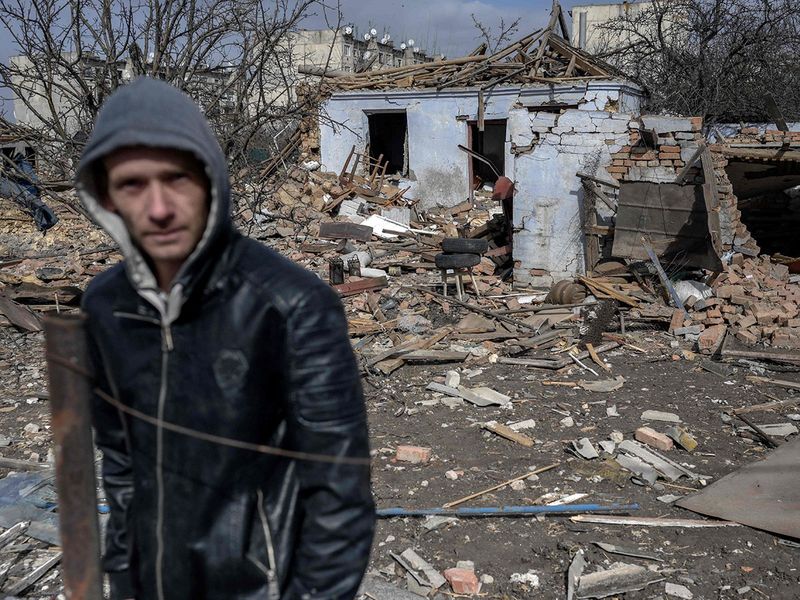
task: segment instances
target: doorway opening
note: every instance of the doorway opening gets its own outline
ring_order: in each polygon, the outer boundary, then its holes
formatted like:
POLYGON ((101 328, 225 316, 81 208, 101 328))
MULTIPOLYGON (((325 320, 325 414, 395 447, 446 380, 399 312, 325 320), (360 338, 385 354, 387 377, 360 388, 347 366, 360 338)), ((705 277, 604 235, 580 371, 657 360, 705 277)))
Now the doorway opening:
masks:
POLYGON ((474 157, 470 158, 471 172, 471 180, 475 190, 485 183, 494 184, 497 180, 498 174, 503 175, 505 171, 505 154, 506 126, 507 120, 502 120, 488 120, 484 122, 484 132, 479 131, 477 122, 469 122, 469 148, 488 159, 496 169, 497 173, 486 163, 474 157), (479 181, 480 185, 475 186, 479 181))
POLYGON ((368 114, 369 132, 369 155, 376 162, 380 160, 381 164, 388 163, 386 170, 386 175, 395 175, 406 176, 408 172, 408 128, 406 111, 400 112, 385 112, 368 114))

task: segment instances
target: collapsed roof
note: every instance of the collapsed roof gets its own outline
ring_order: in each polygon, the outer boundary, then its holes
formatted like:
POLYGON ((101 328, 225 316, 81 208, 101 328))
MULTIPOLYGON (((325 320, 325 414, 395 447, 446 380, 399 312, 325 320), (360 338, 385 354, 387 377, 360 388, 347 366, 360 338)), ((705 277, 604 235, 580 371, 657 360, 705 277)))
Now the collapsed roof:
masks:
POLYGON ((486 55, 487 45, 483 44, 470 54, 459 58, 357 73, 316 69, 303 69, 307 73, 323 76, 327 85, 338 91, 365 89, 419 88, 434 88, 438 91, 450 87, 480 87, 483 91, 499 84, 520 84, 555 83, 626 77, 622 73, 588 53, 574 47, 568 41, 569 35, 564 14, 558 2, 554 2, 549 22, 547 26, 490 55, 486 55), (562 35, 557 34, 558 27, 562 35))

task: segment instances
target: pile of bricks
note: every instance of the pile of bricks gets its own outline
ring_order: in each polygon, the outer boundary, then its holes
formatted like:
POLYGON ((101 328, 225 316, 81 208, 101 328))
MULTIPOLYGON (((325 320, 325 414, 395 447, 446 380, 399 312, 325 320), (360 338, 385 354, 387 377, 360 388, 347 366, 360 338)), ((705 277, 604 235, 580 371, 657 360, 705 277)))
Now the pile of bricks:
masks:
POLYGON ((683 311, 675 311, 670 328, 672 333, 696 341, 701 352, 712 353, 717 349, 726 333, 733 335, 741 344, 748 346, 769 346, 777 348, 800 349, 800 276, 791 276, 786 265, 774 263, 767 257, 751 258, 735 253, 732 262, 713 284, 714 296, 702 299, 692 296, 687 300, 686 305, 690 319, 684 319, 683 311))

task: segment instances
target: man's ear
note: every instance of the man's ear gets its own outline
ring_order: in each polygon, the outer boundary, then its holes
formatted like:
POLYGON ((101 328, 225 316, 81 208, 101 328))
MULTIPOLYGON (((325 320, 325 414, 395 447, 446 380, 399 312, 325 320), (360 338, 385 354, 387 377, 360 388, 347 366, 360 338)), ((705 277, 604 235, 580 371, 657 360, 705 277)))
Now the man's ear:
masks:
POLYGON ((102 159, 95 162, 94 167, 94 180, 97 199, 101 207, 110 212, 117 212, 115 207, 110 197, 108 189, 109 185, 107 170, 102 159))
POLYGON ((98 200, 101 207, 106 210, 113 213, 117 213, 117 209, 110 198, 106 190, 98 190, 98 200))

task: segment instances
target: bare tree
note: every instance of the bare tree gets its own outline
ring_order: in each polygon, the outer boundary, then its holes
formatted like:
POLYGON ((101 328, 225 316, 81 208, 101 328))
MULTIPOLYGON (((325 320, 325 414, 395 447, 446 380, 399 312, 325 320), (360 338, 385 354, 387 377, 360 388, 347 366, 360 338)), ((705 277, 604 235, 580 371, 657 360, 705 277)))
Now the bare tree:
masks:
POLYGON ((511 42, 513 37, 517 33, 521 20, 521 16, 508 24, 501 16, 496 29, 483 23, 473 14, 471 14, 472 21, 479 33, 478 38, 485 44, 489 54, 494 54, 497 50, 511 42))
POLYGON ((296 72, 292 68, 292 46, 288 33, 317 8, 327 9, 317 0, 85 0, 0 0, 0 22, 12 37, 17 55, 0 68, 0 82, 14 94, 18 124, 9 126, 16 138, 32 140, 54 179, 69 177, 99 108, 113 90, 135 76, 144 75, 163 79, 186 91, 198 102, 211 122, 231 163, 242 164, 254 147, 262 146, 284 130, 286 136, 292 133, 287 124, 296 123, 310 111, 309 93, 299 100, 294 93, 296 72))
POLYGON ((710 120, 721 121, 755 120, 771 121, 764 104, 765 94, 771 94, 787 118, 800 118, 800 70, 796 58, 800 53, 800 6, 796 0, 656 0, 640 5, 634 4, 620 17, 600 26, 592 46, 597 54, 643 84, 652 96, 651 110, 664 110, 681 114, 704 115, 710 120))

